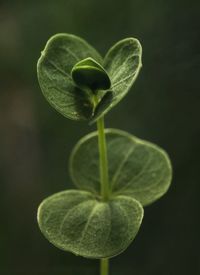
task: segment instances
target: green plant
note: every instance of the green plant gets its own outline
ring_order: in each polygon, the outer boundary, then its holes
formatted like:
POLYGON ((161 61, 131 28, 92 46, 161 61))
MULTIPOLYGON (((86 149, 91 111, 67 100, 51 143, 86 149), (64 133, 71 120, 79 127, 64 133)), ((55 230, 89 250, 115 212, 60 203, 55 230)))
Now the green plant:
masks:
POLYGON ((159 147, 149 142, 140 139, 126 132, 114 129, 104 129, 104 115, 124 97, 136 79, 141 67, 142 48, 138 40, 133 38, 128 38, 120 41, 109 50, 104 59, 84 40, 73 35, 65 34, 57 34, 49 40, 38 62, 38 77, 41 89, 48 102, 59 112, 66 117, 75 120, 87 120, 90 124, 96 122, 98 130, 83 137, 75 146, 70 157, 70 169, 71 178, 78 189, 62 191, 47 198, 40 204, 38 211, 38 223, 42 232, 50 242, 59 248, 87 258, 101 259, 101 275, 108 275, 108 259, 124 251, 134 239, 140 227, 143 216, 143 207, 153 202, 162 196, 167 190, 171 181, 171 165, 167 154, 159 147))

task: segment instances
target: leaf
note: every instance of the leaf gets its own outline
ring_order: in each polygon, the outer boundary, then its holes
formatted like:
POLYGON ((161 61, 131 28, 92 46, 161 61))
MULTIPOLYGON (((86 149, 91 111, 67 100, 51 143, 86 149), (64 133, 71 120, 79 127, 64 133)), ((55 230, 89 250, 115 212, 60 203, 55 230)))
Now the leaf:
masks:
MULTIPOLYGON (((148 205, 161 197, 168 189, 171 181, 172 171, 170 161, 165 151, 151 143, 137 138, 123 131, 112 129, 106 129, 107 153, 108 157, 109 179, 111 197, 118 195, 123 195, 130 196, 140 202, 144 206, 148 205)), ((99 160, 97 132, 93 132, 82 138, 73 149, 70 159, 70 173, 73 181, 78 188, 90 191, 97 196, 100 194, 99 160)))
POLYGON ((97 118, 99 118, 106 108, 109 107, 112 102, 113 96, 113 92, 111 91, 107 91, 102 97, 94 110, 94 113, 92 119, 91 119, 89 124, 91 125, 92 124, 96 121, 97 118))
MULTIPOLYGON (((141 67, 141 61, 142 49, 138 40, 134 38, 127 38, 118 42, 110 49, 105 57, 104 62, 95 49, 84 40, 76 36, 69 34, 57 34, 50 38, 45 47, 38 62, 37 68, 38 74, 38 78, 41 89, 48 102, 59 112, 66 117, 75 120, 88 120, 92 123, 105 114, 123 98, 134 82, 138 74, 141 67), (100 108, 96 112, 94 101, 92 96, 84 91, 86 86, 95 90, 101 89, 105 90, 109 90, 113 92, 112 100, 109 101, 109 104, 100 104, 100 108), (103 62, 104 68, 101 66, 103 62), (111 82, 112 86, 110 87, 111 82)), ((102 97, 98 98, 100 102, 102 97)))
POLYGON ((118 196, 107 202, 97 200, 91 193, 84 191, 72 190, 68 190, 53 195, 44 200, 39 207, 38 212, 38 220, 39 226, 42 232, 49 241, 57 247, 63 250, 72 252, 74 254, 89 258, 102 258, 115 256, 125 250, 135 237, 139 229, 143 215, 143 209, 139 202, 129 197, 123 196, 118 196))
POLYGON ((88 89, 88 88, 93 92, 95 92, 99 90, 106 90, 110 88, 111 83, 109 77, 106 72, 101 65, 91 58, 86 58, 86 59, 80 61, 80 62, 76 63, 72 69, 72 77, 75 83, 84 90, 84 88, 88 89))
POLYGON ((112 102, 108 107, 105 107, 93 121, 104 115, 122 99, 127 93, 135 81, 137 77, 142 66, 142 60, 141 62, 142 54, 142 48, 140 43, 137 39, 133 38, 127 38, 122 40, 117 43, 109 50, 104 59, 103 65, 109 76, 112 84, 110 89, 113 93, 113 97, 112 102))
POLYGON ((66 117, 75 120, 85 120, 90 118, 93 113, 93 103, 90 98, 86 97, 84 92, 76 86, 71 77, 71 70, 76 63, 88 57, 94 58, 97 62, 102 63, 102 59, 95 49, 82 39, 76 36, 69 34, 57 34, 50 38, 45 47, 38 62, 37 68, 39 84, 44 95, 48 102, 59 112, 66 117))

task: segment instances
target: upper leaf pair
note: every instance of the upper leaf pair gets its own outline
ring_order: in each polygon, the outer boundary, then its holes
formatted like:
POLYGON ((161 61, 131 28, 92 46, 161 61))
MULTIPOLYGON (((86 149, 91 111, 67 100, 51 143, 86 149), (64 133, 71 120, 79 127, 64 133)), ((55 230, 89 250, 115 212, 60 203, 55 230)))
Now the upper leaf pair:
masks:
POLYGON ((96 50, 84 40, 76 36, 69 34, 57 34, 49 40, 38 62, 38 77, 41 88, 44 95, 50 104, 59 112, 68 118, 76 120, 87 120, 94 121, 98 118, 106 113, 123 98, 130 88, 137 76, 141 67, 141 61, 142 49, 138 40, 133 38, 129 38, 122 40, 113 46, 108 52, 103 60, 96 50), (97 100, 94 100, 93 94, 95 91, 97 95, 97 100))

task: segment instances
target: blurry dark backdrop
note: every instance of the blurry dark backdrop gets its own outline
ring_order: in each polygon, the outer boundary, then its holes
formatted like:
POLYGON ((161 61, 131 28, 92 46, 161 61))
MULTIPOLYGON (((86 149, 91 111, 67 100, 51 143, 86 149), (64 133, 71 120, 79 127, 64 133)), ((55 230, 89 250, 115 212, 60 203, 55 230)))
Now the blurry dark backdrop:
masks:
POLYGON ((58 32, 73 33, 86 39, 104 55, 109 47, 120 39, 131 36, 138 38, 143 45, 143 68, 135 85, 124 100, 108 114, 106 122, 107 127, 120 128, 142 138, 156 143, 166 149, 172 160, 174 173, 172 186, 166 196, 145 210, 145 217, 139 233, 132 245, 123 254, 111 260, 111 275, 177 275, 200 274, 200 214, 200 99, 200 0, 181 1, 177 0, 122 0, 101 0, 19 1, 1 1, 0 0, 0 209, 1 213, 0 226, 0 274, 7 275, 29 274, 68 275, 83 275, 98 274, 98 261, 87 260, 61 251, 54 247, 41 235, 36 222, 37 207, 43 198, 55 192, 63 190, 72 186, 67 169, 68 158, 72 147, 79 138, 94 129, 85 123, 74 122, 64 118, 50 107, 43 97, 38 84, 36 72, 36 62, 49 37, 58 32))

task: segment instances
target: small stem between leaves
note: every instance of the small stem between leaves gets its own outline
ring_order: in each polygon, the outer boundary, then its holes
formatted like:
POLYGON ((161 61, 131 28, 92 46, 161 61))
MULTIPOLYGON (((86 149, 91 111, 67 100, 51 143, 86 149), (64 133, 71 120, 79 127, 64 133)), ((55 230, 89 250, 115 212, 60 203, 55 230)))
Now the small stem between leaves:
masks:
POLYGON ((105 259, 101 259, 100 262, 100 275, 108 275, 109 273, 109 259, 107 258, 103 258, 105 259))

